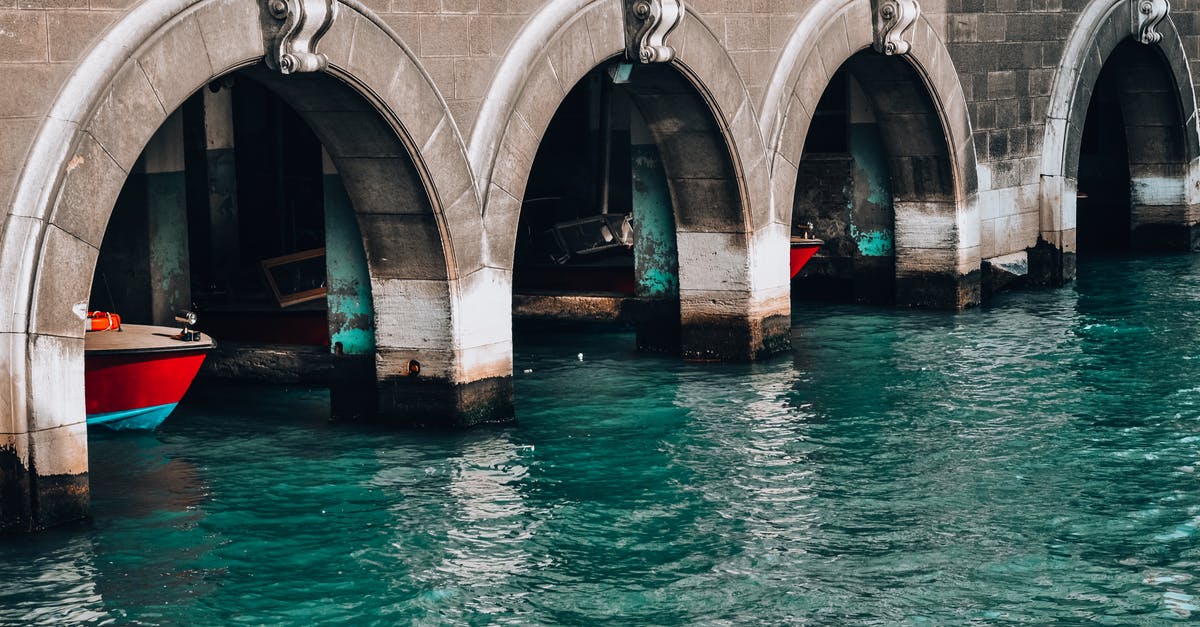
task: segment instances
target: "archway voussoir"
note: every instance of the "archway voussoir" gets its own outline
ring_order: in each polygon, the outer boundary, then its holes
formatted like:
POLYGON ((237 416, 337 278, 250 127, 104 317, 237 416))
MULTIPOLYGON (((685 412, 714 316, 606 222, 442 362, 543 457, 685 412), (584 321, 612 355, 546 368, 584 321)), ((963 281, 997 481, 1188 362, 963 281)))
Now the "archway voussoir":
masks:
POLYGON ((517 232, 522 204, 515 196, 493 183, 489 189, 484 220, 487 237, 487 251, 485 263, 489 267, 506 269, 512 271, 515 253, 515 240, 511 235, 517 232))
POLYGON ((261 26, 261 14, 263 10, 258 3, 246 2, 242 0, 219 0, 207 4, 194 15, 205 42, 220 42, 222 45, 207 45, 208 53, 211 64, 216 74, 223 74, 249 60, 259 58, 265 55, 264 36, 261 26))
POLYGON ((703 25, 694 19, 685 21, 686 31, 678 40, 684 42, 686 47, 678 52, 678 60, 689 69, 702 91, 707 91, 716 107, 716 116, 720 125, 724 127, 728 126, 730 116, 736 113, 738 107, 747 94, 746 89, 728 53, 710 31, 703 25))
POLYGON ((399 66, 409 60, 405 50, 397 45, 390 35, 368 20, 355 14, 357 22, 346 67, 359 83, 375 86, 389 86, 399 66))
POLYGON ((445 219, 447 223, 447 230, 452 236, 451 245, 455 261, 452 278, 463 277, 484 267, 486 254, 485 247, 485 236, 478 198, 472 188, 450 203, 445 212, 445 219))
MULTIPOLYGON (((827 86, 837 68, 836 65, 832 70, 828 70, 818 54, 811 54, 803 63, 796 84, 794 95, 795 100, 803 107, 806 117, 815 112, 827 86)), ((795 115, 790 110, 788 115, 795 115)))
POLYGON ((588 12, 585 18, 593 57, 598 62, 624 50, 624 15, 621 0, 607 0, 588 12))
POLYGON ((582 78, 604 58, 597 59, 593 53, 587 19, 575 19, 558 37, 549 54, 549 60, 559 81, 560 87, 563 93, 569 93, 578 81, 582 78))
POLYGON ((51 217, 51 222, 57 227, 97 248, 101 245, 107 225, 107 215, 101 215, 94 211, 94 207, 109 207, 114 205, 120 190, 109 182, 113 180, 123 180, 128 173, 119 166, 90 134, 84 133, 76 151, 68 164, 62 188, 51 217), (86 164, 91 167, 79 167, 86 164))
POLYGON ((1126 39, 1131 37, 1130 26, 1130 15, 1119 6, 1109 14, 1095 34, 1094 44, 1101 59, 1106 58, 1116 46, 1126 39))
MULTIPOLYGON (((512 139, 506 137, 502 142, 498 153, 496 166, 492 173, 490 182, 508 194, 516 198, 523 197, 528 175, 532 168, 533 158, 518 150, 512 139)), ((490 204, 488 210, 490 214, 490 204)))
POLYGON ((189 16, 177 22, 146 47, 138 59, 166 112, 170 113, 180 106, 196 89, 196 76, 212 77, 214 73, 205 42, 195 17, 189 16))
POLYGON ((874 38, 874 33, 870 3, 861 0, 852 2, 843 15, 845 23, 847 40, 852 53, 872 45, 874 38))
POLYGON ((536 134, 542 135, 548 127, 561 101, 567 92, 563 90, 548 57, 543 57, 531 67, 525 87, 517 101, 515 112, 525 120, 536 134))
POLYGON ((474 187, 472 172, 468 166, 462 146, 454 131, 448 115, 420 151, 420 156, 432 177, 439 204, 437 210, 445 210, 445 204, 451 202, 474 187))
POLYGON ((93 136, 125 171, 131 170, 147 141, 168 115, 138 62, 131 61, 121 69, 85 130, 93 136))
POLYGON ((850 59, 851 52, 850 43, 846 35, 846 28, 845 15, 835 20, 824 33, 820 46, 816 46, 816 52, 821 55, 821 60, 826 67, 839 68, 845 59, 850 59))
POLYGON ((398 117, 416 148, 423 146, 430 138, 435 130, 448 114, 444 103, 433 88, 429 86, 424 75, 414 60, 407 58, 400 60, 393 70, 393 74, 382 94, 383 104, 398 117))
POLYGON ((780 135, 776 140, 778 154, 792 164, 799 164, 802 157, 804 145, 812 118, 812 113, 794 93, 785 109, 783 124, 780 130, 780 135))
POLYGON ((730 126, 730 135, 741 140, 737 145, 739 152, 741 167, 740 175, 744 180, 743 188, 749 197, 745 200, 750 205, 747 212, 750 222, 748 226, 752 230, 762 227, 774 221, 773 208, 770 201, 770 181, 768 155, 762 143, 756 115, 747 97, 737 110, 730 126))

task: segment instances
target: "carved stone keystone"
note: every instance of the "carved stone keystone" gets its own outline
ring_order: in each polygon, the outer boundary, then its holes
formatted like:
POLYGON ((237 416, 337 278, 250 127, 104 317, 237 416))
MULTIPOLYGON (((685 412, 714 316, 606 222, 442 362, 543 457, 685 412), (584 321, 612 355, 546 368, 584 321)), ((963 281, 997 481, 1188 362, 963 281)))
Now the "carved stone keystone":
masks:
POLYGON ((275 66, 285 75, 295 73, 324 71, 329 63, 327 57, 316 50, 321 39, 329 29, 337 15, 337 0, 267 0, 271 15, 284 23, 273 49, 275 66))
POLYGON ((684 0, 625 0, 626 30, 626 54, 629 60, 646 64, 653 63, 667 63, 674 59, 676 51, 666 43, 667 36, 682 23, 686 12, 684 0))
POLYGON ((872 0, 873 8, 874 48, 877 52, 887 55, 906 55, 911 49, 911 34, 922 10, 917 0, 872 0))
POLYGON ((1131 0, 1131 8, 1132 18, 1131 23, 1133 36, 1138 41, 1144 44, 1150 45, 1158 43, 1162 40, 1162 33, 1156 30, 1161 23, 1170 13, 1170 0, 1131 0))

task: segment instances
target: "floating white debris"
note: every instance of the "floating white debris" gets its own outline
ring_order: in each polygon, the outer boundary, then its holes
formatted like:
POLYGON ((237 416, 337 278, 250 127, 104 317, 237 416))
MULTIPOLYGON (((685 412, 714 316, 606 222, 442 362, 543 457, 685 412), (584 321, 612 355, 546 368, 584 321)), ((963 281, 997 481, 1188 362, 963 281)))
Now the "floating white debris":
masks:
POLYGON ((582 353, 578 353, 577 358, 579 361, 583 361, 584 359, 584 354, 582 353))
POLYGON ((533 369, 524 369, 523 372, 525 374, 529 374, 533 373, 533 369))

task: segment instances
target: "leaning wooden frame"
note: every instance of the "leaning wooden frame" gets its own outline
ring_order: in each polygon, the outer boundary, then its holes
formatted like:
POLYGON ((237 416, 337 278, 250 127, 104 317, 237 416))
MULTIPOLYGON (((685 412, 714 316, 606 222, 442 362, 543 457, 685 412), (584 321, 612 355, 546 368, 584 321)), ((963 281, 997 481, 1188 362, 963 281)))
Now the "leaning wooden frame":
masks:
MULTIPOLYGON (((286 283, 282 290, 279 284, 281 277, 276 274, 280 271, 290 268, 298 272, 302 269, 298 264, 316 259, 324 259, 326 252, 325 248, 317 248, 262 260, 260 264, 267 284, 280 307, 288 307, 302 303, 325 298, 327 291, 324 269, 325 263, 321 263, 320 287, 306 287, 306 289, 291 289, 286 283)), ((304 283, 299 280, 294 283, 304 283)))

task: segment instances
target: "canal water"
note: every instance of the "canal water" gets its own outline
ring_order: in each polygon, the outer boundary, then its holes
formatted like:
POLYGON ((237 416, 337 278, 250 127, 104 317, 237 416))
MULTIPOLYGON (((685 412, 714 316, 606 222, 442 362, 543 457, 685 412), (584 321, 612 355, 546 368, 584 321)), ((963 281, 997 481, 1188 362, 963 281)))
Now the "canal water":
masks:
POLYGON ((400 433, 326 423, 327 397, 320 391, 200 386, 157 434, 137 436, 90 434, 94 521, 81 527, 0 541, 0 622, 7 624, 306 624, 352 618, 358 623, 477 624, 816 624, 1095 621, 1114 624, 1200 619, 1200 255, 1086 262, 1073 288, 1005 294, 980 310, 957 314, 807 304, 796 306, 796 347, 792 355, 758 365, 699 365, 635 354, 632 333, 604 328, 519 333, 516 373, 520 426, 464 433, 400 433))

